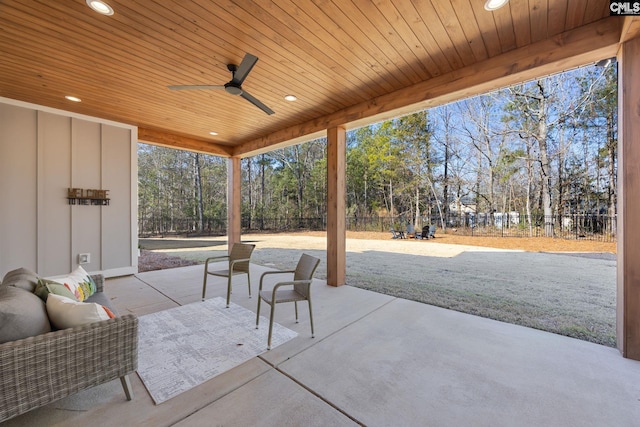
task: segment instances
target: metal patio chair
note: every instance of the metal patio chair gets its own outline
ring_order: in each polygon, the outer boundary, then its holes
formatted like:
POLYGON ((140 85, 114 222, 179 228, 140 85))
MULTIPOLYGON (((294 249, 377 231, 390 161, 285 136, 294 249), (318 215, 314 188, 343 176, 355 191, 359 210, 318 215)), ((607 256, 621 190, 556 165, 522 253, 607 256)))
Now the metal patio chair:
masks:
POLYGON ((256 245, 240 243, 233 243, 230 255, 219 256, 207 258, 205 262, 202 297, 203 302, 205 299, 207 280, 208 275, 223 277, 227 277, 228 281, 227 288, 227 292, 226 307, 229 307, 231 291, 232 291, 232 278, 237 275, 246 274, 247 278, 249 297, 251 297, 250 272, 250 257, 256 245), (209 263, 224 260, 228 260, 228 268, 223 270, 209 271, 209 263))
POLYGON ((262 299, 271 306, 268 339, 268 350, 271 350, 271 343, 275 309, 277 303, 295 302, 295 309, 296 323, 298 323, 298 301, 308 301, 311 331, 312 339, 314 336, 314 331, 310 287, 312 282, 312 278, 321 260, 306 254, 302 254, 297 265, 295 270, 277 271, 270 271, 263 273, 260 279, 258 304, 257 306, 256 329, 258 329, 260 314, 260 304, 262 299), (263 284, 263 280, 267 275, 293 273, 293 281, 277 282, 272 290, 262 290, 263 284), (288 287, 288 289, 280 289, 283 287, 288 287))

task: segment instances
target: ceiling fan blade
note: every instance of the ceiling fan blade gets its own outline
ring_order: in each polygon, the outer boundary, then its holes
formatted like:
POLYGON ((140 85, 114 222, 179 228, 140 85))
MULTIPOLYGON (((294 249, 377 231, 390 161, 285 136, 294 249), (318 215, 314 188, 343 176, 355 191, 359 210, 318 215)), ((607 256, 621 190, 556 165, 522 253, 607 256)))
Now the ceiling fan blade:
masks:
POLYGON ((242 61, 235 72, 232 81, 233 82, 240 86, 247 76, 258 60, 258 58, 252 54, 246 53, 242 61))
POLYGON ((262 110, 269 115, 271 115, 275 113, 275 112, 251 95, 245 91, 243 91, 243 92, 240 96, 253 104, 262 110))
POLYGON ((225 89, 225 85, 172 85, 170 86, 166 86, 171 90, 216 90, 225 89))

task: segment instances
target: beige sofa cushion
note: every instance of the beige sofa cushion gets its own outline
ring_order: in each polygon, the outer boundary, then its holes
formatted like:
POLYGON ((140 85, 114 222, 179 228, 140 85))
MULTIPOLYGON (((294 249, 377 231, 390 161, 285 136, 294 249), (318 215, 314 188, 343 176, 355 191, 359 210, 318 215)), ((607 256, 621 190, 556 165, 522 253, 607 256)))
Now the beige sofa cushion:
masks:
POLYGON ((73 300, 67 297, 50 293, 47 298, 46 307, 50 321, 56 328, 61 329, 71 328, 105 320, 115 317, 112 312, 100 304, 83 302, 73 300))

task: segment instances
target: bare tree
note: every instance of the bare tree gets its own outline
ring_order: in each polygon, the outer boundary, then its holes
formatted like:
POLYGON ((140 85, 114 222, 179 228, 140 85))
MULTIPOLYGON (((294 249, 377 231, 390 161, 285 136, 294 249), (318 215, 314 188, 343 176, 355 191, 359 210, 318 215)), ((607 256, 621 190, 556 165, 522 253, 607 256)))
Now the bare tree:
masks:
POLYGON ((194 184, 196 195, 196 200, 198 223, 198 230, 201 234, 204 230, 203 200, 202 185, 201 169, 200 160, 200 154, 195 152, 193 156, 194 172, 194 184))
POLYGON ((539 164, 541 190, 541 206, 544 218, 544 233, 548 238, 553 236, 552 180, 548 142, 550 121, 549 114, 549 105, 552 101, 553 91, 548 88, 549 83, 544 80, 538 80, 534 84, 520 85, 510 89, 513 100, 511 106, 511 121, 516 123, 518 131, 523 139, 535 142, 537 151, 536 160, 539 164))

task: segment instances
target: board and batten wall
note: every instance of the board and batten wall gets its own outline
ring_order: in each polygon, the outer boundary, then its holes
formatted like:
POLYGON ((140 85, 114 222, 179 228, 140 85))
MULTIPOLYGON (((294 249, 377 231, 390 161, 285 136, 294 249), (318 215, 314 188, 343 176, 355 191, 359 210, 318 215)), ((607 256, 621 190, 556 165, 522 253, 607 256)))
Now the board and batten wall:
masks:
POLYGON ((137 127, 97 119, 0 97, 0 280, 8 271, 21 267, 29 268, 42 276, 65 275, 79 265, 79 254, 90 254, 90 262, 81 266, 90 273, 101 272, 107 277, 137 273, 137 127), (69 205, 67 197, 68 188, 108 190, 109 205, 69 205))

